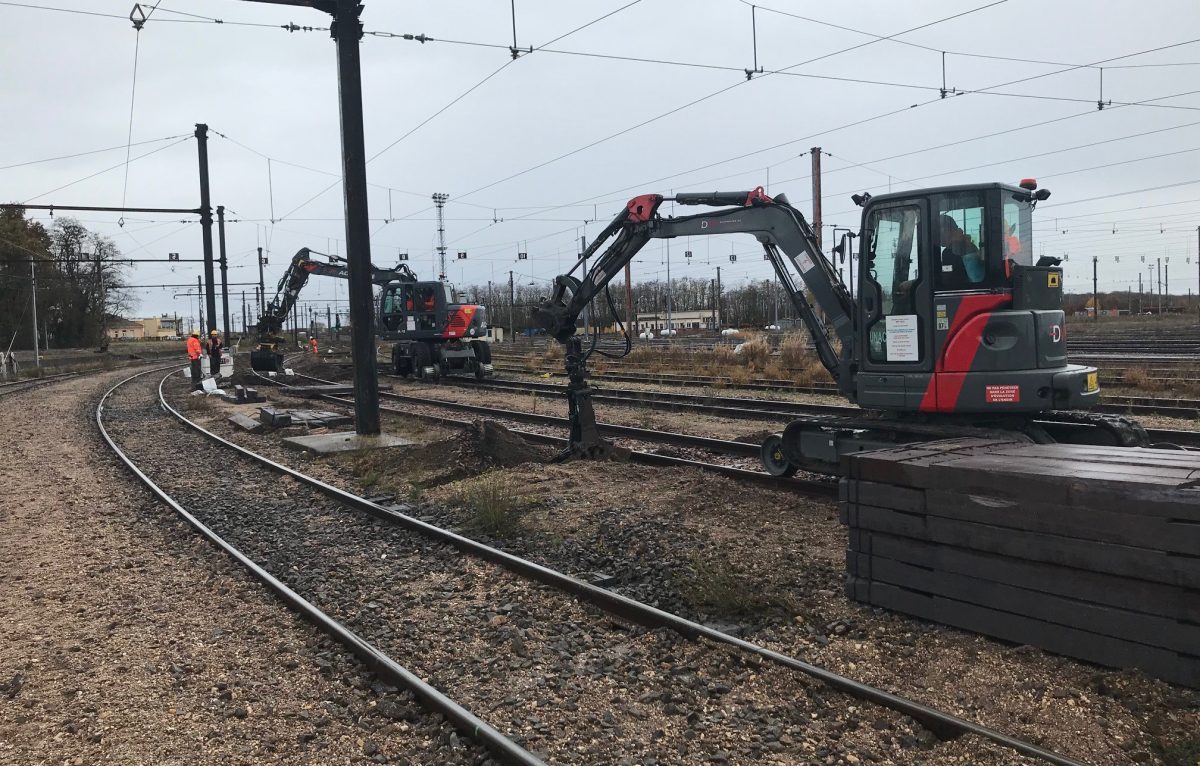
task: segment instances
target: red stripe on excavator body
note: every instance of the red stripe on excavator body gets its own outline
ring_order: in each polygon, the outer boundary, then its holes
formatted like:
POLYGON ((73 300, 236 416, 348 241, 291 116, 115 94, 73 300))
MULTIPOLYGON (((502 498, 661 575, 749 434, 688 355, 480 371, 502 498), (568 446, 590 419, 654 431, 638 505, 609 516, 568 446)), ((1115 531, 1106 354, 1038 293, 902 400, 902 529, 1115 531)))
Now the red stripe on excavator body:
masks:
POLYGON ((981 342, 983 329, 990 318, 991 312, 1011 302, 1011 296, 1007 294, 963 295, 956 311, 951 325, 947 333, 945 345, 935 364, 935 369, 925 392, 919 408, 921 412, 953 412, 966 377, 981 342), (979 330, 971 331, 968 324, 977 326, 979 330))

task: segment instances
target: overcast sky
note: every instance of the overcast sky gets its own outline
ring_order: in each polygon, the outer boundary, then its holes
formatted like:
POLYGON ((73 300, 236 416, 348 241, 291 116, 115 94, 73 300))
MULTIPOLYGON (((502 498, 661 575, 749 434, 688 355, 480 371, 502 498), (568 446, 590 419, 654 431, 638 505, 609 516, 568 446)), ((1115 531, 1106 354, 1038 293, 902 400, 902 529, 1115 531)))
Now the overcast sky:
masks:
MULTIPOLYGON (((421 277, 435 278, 433 192, 445 192, 450 279, 459 284, 518 281, 543 285, 572 262, 581 235, 592 236, 636 193, 768 187, 811 212, 810 146, 824 149, 824 224, 859 227, 849 193, 1034 177, 1054 194, 1036 213, 1036 254, 1067 255, 1067 289, 1090 289, 1092 254, 1100 257, 1100 289, 1136 289, 1141 259, 1170 258, 1172 293, 1197 288, 1197 227, 1200 223, 1200 4, 1195 0, 1152 0, 1140 3, 1038 2, 1034 0, 805 2, 770 0, 757 9, 757 56, 764 73, 747 82, 742 70, 753 66, 750 5, 738 0, 516 1, 516 43, 535 50, 513 62, 510 3, 494 0, 366 1, 362 20, 368 32, 427 34, 433 43, 368 34, 362 44, 367 149, 373 261, 388 266, 404 251, 421 277), (946 88, 965 93, 941 99, 943 50, 946 88)), ((162 0, 139 35, 126 18, 134 4, 123 0, 0 1, 0 187, 7 202, 194 208, 199 204, 194 123, 210 126, 211 202, 227 207, 231 282, 256 281, 255 247, 269 248, 269 290, 297 248, 344 253, 335 48, 326 31, 286 31, 278 25, 328 26, 328 17, 316 11, 233 0, 162 0), (39 10, 39 4, 111 16, 39 10), (15 165, 102 149, 80 157, 15 165)), ((126 214, 79 214, 88 227, 108 234, 129 257, 201 256, 197 217, 126 214)), ((752 238, 711 238, 671 244, 671 275, 711 278, 719 264, 725 284, 770 274, 752 238)), ((133 284, 194 283, 200 264, 142 263, 129 273, 133 284)), ((187 301, 166 290, 139 290, 138 315, 187 310, 187 301)), ((666 243, 654 242, 635 260, 635 279, 665 277, 666 243)), ((315 278, 303 298, 345 301, 345 284, 315 278)))

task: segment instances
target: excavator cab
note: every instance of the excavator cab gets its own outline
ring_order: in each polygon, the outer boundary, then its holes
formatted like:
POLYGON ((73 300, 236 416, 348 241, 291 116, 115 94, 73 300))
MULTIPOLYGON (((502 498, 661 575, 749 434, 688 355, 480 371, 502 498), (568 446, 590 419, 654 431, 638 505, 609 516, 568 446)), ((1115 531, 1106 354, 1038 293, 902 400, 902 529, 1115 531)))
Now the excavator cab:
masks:
POLYGON ((1032 255, 1032 210, 1037 201, 1050 195, 1030 179, 1020 187, 996 183, 941 187, 909 192, 855 198, 863 207, 856 324, 860 332, 856 401, 869 409, 933 413, 1003 413, 1086 408, 1098 401, 1099 387, 1095 369, 1067 364, 1062 297, 1062 270, 1054 258, 1035 265, 1032 255))
POLYGON ((420 282, 396 281, 385 285, 380 294, 378 308, 378 335, 381 339, 395 341, 392 350, 392 371, 398 375, 436 378, 444 374, 467 373, 480 378, 491 376, 493 372, 487 334, 486 312, 483 306, 457 301, 451 285, 440 281, 420 282))

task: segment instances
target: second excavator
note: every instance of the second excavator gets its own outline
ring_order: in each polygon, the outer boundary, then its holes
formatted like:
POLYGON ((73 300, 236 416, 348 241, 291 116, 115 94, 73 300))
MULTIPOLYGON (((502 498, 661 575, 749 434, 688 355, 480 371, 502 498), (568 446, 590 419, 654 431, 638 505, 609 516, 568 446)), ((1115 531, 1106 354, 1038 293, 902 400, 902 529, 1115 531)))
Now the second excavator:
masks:
MULTIPOLYGON (((457 301, 450 285, 441 281, 420 281, 407 264, 401 263, 394 268, 384 269, 372 266, 371 281, 380 287, 376 305, 374 335, 380 340, 391 342, 391 370, 399 375, 435 379, 444 374, 463 373, 481 378, 493 375, 485 307, 457 301)), ((283 327, 309 277, 315 275, 347 279, 349 273, 346 259, 302 248, 292 258, 278 285, 277 294, 260 317, 257 327, 257 348, 251 352, 252 368, 259 371, 283 371, 283 327)))

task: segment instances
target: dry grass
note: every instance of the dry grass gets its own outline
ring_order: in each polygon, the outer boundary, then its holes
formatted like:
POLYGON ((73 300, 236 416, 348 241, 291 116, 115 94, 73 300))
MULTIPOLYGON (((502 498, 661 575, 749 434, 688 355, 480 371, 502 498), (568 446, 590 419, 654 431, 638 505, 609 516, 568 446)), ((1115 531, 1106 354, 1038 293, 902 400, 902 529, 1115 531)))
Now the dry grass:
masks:
POLYGON ((196 413, 211 413, 214 409, 214 404, 207 395, 189 395, 183 399, 184 406, 189 412, 196 413))
POLYGON ((1151 379, 1146 369, 1142 368, 1127 368, 1122 375, 1122 381, 1125 385, 1142 390, 1147 390, 1151 388, 1151 379))
POLYGON ((740 364, 749 369, 761 372, 765 369, 771 357, 771 349, 767 342, 761 338, 753 338, 740 345, 740 349, 735 356, 740 364))
POLYGON ((491 472, 465 482, 455 492, 452 501, 472 513, 466 524, 476 531, 499 537, 507 536, 519 528, 526 501, 517 492, 512 481, 502 473, 491 472))
POLYGON ((811 356, 807 361, 802 368, 791 370, 790 375, 798 384, 805 385, 817 383, 826 383, 832 380, 828 370, 824 366, 815 356, 811 356))
POLYGON ((779 352, 780 363, 786 368, 793 369, 805 367, 814 355, 809 348, 807 337, 792 334, 784 337, 780 343, 779 352))
POLYGON ((775 610, 796 612, 796 605, 790 597, 767 586, 757 578, 746 576, 739 573, 726 562, 704 559, 694 555, 691 562, 691 573, 687 580, 677 582, 677 586, 684 601, 695 610, 724 617, 733 617, 775 610))

